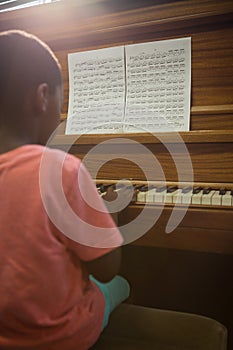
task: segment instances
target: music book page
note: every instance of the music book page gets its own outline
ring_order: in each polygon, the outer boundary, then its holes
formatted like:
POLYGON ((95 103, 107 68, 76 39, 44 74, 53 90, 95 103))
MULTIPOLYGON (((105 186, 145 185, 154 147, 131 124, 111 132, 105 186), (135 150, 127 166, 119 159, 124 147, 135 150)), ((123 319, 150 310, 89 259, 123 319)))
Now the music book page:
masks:
POLYGON ((69 75, 69 103, 67 125, 66 130, 66 134, 101 133, 110 133, 123 132, 122 127, 122 123, 124 115, 125 101, 125 75, 124 52, 124 46, 116 47, 77 53, 68 55, 69 75))
POLYGON ((70 91, 68 116, 66 130, 66 134, 101 133, 146 132, 188 131, 190 124, 191 63, 191 38, 183 38, 139 44, 115 47, 72 54, 68 54, 70 91))
POLYGON ((168 40, 149 43, 132 45, 126 46, 126 74, 127 88, 125 118, 125 132, 150 131, 189 131, 190 111, 191 61, 191 38, 185 38, 183 39, 168 40))

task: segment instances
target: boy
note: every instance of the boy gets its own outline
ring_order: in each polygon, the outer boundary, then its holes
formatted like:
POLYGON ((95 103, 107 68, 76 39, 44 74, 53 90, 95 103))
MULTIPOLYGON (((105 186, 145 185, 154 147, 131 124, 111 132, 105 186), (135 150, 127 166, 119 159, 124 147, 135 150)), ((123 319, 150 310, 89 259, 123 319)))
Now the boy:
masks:
MULTIPOLYGON (((51 150, 44 147, 50 135, 58 125, 62 101, 62 79, 59 63, 49 48, 37 38, 22 31, 8 31, 0 34, 0 69, 1 73, 0 86, 0 222, 0 349, 61 350, 84 350, 89 348, 95 343, 106 324, 110 313, 114 307, 129 296, 129 284, 121 277, 117 275, 120 264, 120 251, 118 247, 122 244, 122 238, 111 217, 108 213, 87 171, 78 159, 57 150, 51 150), (66 227, 67 221, 66 213, 57 201, 54 189, 55 173, 62 166, 62 190, 73 213, 79 218, 77 226, 73 227, 77 233, 73 240, 69 238, 69 232, 62 231, 60 227, 66 227), (45 149, 48 156, 44 168, 42 181, 40 177, 40 165, 45 149), (43 197, 50 209, 43 204, 40 181, 44 182, 43 197), (58 222, 51 217, 49 211, 55 212, 58 222), (85 188, 85 199, 81 195, 85 188), (94 236, 95 228, 98 233, 94 236)), ((68 227, 73 225, 69 222, 68 227)))

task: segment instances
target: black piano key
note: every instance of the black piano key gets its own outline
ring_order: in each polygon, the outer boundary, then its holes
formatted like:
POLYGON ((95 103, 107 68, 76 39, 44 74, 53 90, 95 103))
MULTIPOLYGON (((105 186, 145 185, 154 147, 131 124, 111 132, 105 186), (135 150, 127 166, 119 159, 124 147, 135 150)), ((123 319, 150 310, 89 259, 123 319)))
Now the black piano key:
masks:
POLYGON ((211 188, 209 187, 205 187, 203 190, 203 194, 209 194, 211 190, 211 188))
POLYGON ((156 187, 154 186, 156 185, 150 184, 152 185, 148 185, 148 191, 156 187))
POLYGON ((193 190, 193 192, 191 193, 195 194, 199 193, 202 189, 202 188, 198 186, 199 187, 194 187, 193 190))
POLYGON ((136 190, 140 190, 144 185, 134 185, 134 189, 136 190))
POLYGON ((177 186, 169 186, 167 189, 167 193, 172 193, 178 189, 177 186))
POLYGON ((156 188, 156 192, 160 192, 159 193, 164 191, 168 188, 165 186, 160 186, 156 188))
POLYGON ((113 187, 116 185, 114 184, 110 184, 106 185, 102 184, 98 184, 97 187, 98 190, 102 193, 106 192, 109 187, 113 187))
POLYGON ((220 188, 219 193, 219 195, 225 195, 226 193, 226 189, 224 188, 220 188))
POLYGON ((119 185, 115 185, 115 189, 120 190, 128 190, 133 189, 135 192, 135 190, 139 190, 142 189, 140 188, 144 186, 140 185, 136 185, 138 186, 134 185, 118 184, 119 185))
POLYGON ((98 184, 96 185, 97 189, 98 190, 102 193, 106 192, 105 191, 104 186, 103 184, 98 184))
POLYGON ((123 183, 119 183, 116 185, 114 186, 119 190, 125 188, 126 188, 130 187, 123 183))
POLYGON ((191 186, 187 186, 183 188, 182 189, 182 193, 187 193, 191 191, 192 189, 192 187, 191 186))
POLYGON ((145 185, 140 188, 140 192, 147 192, 148 190, 148 185, 145 185))
POLYGON ((139 191, 144 192, 146 192, 156 187, 153 185, 145 185, 141 187, 140 187, 139 191))

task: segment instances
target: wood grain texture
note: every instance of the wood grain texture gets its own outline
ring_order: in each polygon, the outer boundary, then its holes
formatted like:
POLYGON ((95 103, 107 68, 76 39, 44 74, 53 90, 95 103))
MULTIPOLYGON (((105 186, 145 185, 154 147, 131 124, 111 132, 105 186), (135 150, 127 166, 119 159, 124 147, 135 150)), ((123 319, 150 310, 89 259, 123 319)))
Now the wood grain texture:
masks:
MULTIPOLYGON (((209 211, 205 211, 199 208, 189 208, 184 218, 177 228, 172 232, 168 234, 166 232, 166 226, 173 209, 173 207, 166 206, 158 220, 155 223, 144 235, 133 243, 135 245, 157 247, 174 249, 189 250, 203 252, 233 254, 233 237, 232 232, 233 218, 233 214, 231 209, 228 210, 223 208, 217 209, 210 209, 209 211)), ((122 212, 120 214, 118 220, 120 226, 131 222, 132 228, 133 231, 133 221, 139 214, 144 206, 140 205, 131 205, 122 212)), ((144 214, 144 218, 140 222, 142 230, 147 221, 153 217, 160 208, 159 206, 151 205, 144 214)), ((183 210, 181 207, 179 210, 183 210)))
MULTIPOLYGON (((93 178, 110 179, 132 178, 134 180, 163 180, 176 182, 181 181, 189 182, 193 175, 195 182, 206 182, 233 183, 233 150, 232 131, 228 134, 219 132, 219 135, 214 133, 210 136, 207 130, 204 134, 197 133, 195 142, 195 137, 188 134, 186 142, 173 142, 169 136, 165 134, 164 143, 160 142, 150 135, 140 136, 131 137, 136 144, 131 142, 130 135, 125 135, 125 139, 114 136, 107 144, 108 137, 104 136, 96 139, 93 135, 87 136, 81 141, 81 137, 68 151, 84 161, 93 178), (152 162, 158 162, 164 172, 161 172, 159 166, 155 170, 152 162), (192 166, 191 168, 187 166, 189 160, 191 160, 192 166), (177 173, 177 167, 179 170, 179 180, 177 173), (206 141, 202 142, 206 135, 206 141), (98 139, 99 143, 95 143, 98 139)), ((60 149, 66 149, 61 141, 60 149)), ((55 146, 58 147, 59 142, 55 142, 55 146)), ((69 141, 64 145, 69 147, 69 141)))

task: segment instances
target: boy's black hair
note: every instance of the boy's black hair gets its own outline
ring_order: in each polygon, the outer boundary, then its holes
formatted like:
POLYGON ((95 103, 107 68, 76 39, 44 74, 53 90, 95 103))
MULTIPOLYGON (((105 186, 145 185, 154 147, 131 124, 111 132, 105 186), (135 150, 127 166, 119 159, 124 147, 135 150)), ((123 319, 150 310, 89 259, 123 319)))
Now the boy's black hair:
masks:
POLYGON ((60 67, 57 59, 49 47, 37 37, 20 30, 10 30, 0 33, 0 110, 3 108, 10 108, 9 104, 13 104, 16 108, 21 106, 27 96, 28 92, 32 92, 42 83, 47 83, 49 87, 49 93, 54 94, 56 87, 62 84, 62 79, 60 67))

